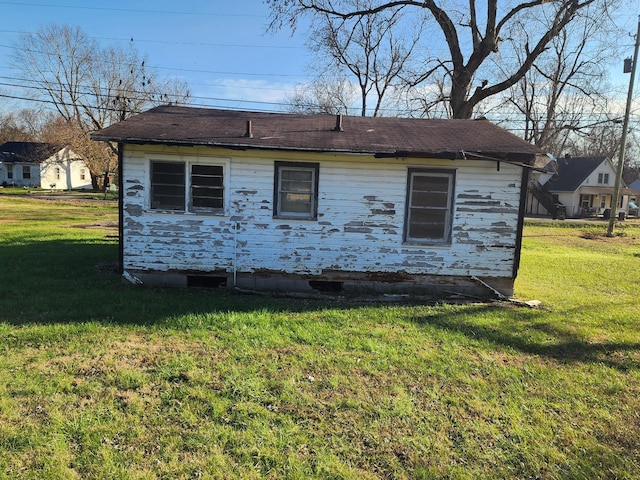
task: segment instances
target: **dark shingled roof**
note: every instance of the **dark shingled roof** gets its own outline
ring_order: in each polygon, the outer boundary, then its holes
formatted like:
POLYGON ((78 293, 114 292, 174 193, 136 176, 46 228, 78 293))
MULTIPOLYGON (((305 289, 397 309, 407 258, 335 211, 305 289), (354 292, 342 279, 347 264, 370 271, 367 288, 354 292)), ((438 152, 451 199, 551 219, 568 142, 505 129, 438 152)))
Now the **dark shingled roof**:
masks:
POLYGON ((33 142, 6 142, 0 146, 0 161, 8 163, 23 162, 40 163, 58 151, 63 147, 49 143, 33 142))
POLYGON ((596 157, 566 157, 557 159, 557 175, 548 181, 545 186, 547 190, 556 191, 575 191, 584 181, 607 157, 602 156, 596 157))
POLYGON ((542 152, 536 147, 485 120, 453 120, 342 116, 342 131, 336 131, 337 116, 250 112, 171 106, 162 106, 148 111, 94 133, 92 139, 140 144, 201 145, 243 149, 251 148, 285 150, 364 153, 385 157, 408 156, 419 157, 464 158, 465 154, 476 154, 529 162, 542 152), (248 122, 251 122, 252 137, 247 136, 248 122))

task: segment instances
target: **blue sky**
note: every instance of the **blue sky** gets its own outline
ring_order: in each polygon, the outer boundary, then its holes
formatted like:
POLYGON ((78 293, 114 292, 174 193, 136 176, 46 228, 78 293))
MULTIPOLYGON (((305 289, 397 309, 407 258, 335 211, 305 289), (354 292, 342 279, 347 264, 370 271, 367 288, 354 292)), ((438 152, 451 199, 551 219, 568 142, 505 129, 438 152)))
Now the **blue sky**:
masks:
MULTIPOLYGON (((156 67, 160 76, 175 76, 187 82, 194 97, 197 103, 226 108, 278 110, 287 92, 308 79, 307 70, 308 56, 302 35, 293 35, 288 31, 267 34, 269 11, 261 0, 188 0, 180 2, 164 0, 112 0, 108 2, 93 0, 18 0, 0 2, 0 77, 14 77, 16 72, 9 67, 9 56, 20 32, 35 32, 42 26, 52 23, 80 26, 87 34, 104 44, 129 43, 132 38, 139 51, 148 56, 148 64, 156 67)), ((10 94, 20 94, 16 89, 0 85, 0 90, 10 94)), ((12 106, 0 98, 0 110, 12 106)))
MULTIPOLYGON (((9 66, 9 56, 20 32, 33 32, 50 23, 67 24, 80 27, 88 34, 104 44, 129 43, 132 38, 139 51, 148 56, 148 64, 155 66, 161 76, 175 76, 187 82, 197 104, 217 107, 262 110, 280 110, 288 92, 311 78, 307 70, 310 55, 305 48, 304 29, 293 37, 288 29, 275 33, 266 33, 270 12, 262 0, 187 0, 180 2, 165 0, 112 0, 108 2, 95 0, 0 0, 0 93, 21 95, 17 89, 1 84, 10 82, 5 78, 17 75, 9 66)), ((633 52, 633 34, 636 29, 640 0, 623 0, 630 8, 617 12, 614 17, 619 25, 631 35, 617 40, 627 47, 629 57, 633 52)), ((629 77, 621 75, 623 57, 611 61, 611 75, 617 85, 626 85, 629 77)), ((0 97, 0 112, 16 105, 0 97)))

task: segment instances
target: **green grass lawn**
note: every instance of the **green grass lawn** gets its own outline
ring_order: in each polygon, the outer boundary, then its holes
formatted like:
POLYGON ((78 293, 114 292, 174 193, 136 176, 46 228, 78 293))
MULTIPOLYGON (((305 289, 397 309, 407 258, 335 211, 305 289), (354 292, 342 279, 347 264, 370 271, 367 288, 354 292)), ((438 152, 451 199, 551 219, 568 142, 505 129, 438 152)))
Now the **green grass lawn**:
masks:
POLYGON ((519 308, 505 303, 456 305, 377 305, 241 296, 224 291, 139 288, 122 283, 114 269, 117 258, 117 212, 113 205, 0 196, 0 478, 66 479, 245 478, 301 479, 530 478, 584 479, 640 478, 640 335, 638 331, 640 271, 640 229, 629 227, 613 239, 594 234, 594 227, 562 228, 564 224, 526 225, 521 268, 515 291, 520 299, 541 299, 544 309, 519 308))

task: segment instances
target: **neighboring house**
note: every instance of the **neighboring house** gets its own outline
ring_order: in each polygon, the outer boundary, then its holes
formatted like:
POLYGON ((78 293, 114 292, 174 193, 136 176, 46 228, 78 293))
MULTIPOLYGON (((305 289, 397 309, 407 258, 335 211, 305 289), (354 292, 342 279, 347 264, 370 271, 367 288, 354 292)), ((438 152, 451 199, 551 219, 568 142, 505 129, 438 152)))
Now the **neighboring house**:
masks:
POLYGON ((511 295, 519 263, 524 207, 524 192, 530 167, 540 150, 485 120, 438 120, 257 113, 168 106, 155 108, 93 134, 92 139, 120 143, 120 211, 121 265, 124 277, 147 284, 215 286, 220 284, 250 289, 309 290, 373 289, 379 291, 488 293, 485 282, 506 295, 511 295))
POLYGON ((0 146, 0 185, 10 185, 62 190, 79 189, 88 189, 92 188, 89 170, 82 159, 67 147, 45 143, 33 142, 8 142, 0 146))
MULTIPOLYGON (((597 157, 574 157, 566 156, 557 160, 556 172, 543 186, 565 210, 568 217, 608 216, 611 214, 616 174, 616 170, 609 158, 603 156, 597 157)), ((620 188, 620 203, 616 211, 628 213, 630 191, 622 181, 620 188)))
MULTIPOLYGON (((555 159, 539 172, 534 172, 530 178, 525 211, 532 215, 551 215, 555 218, 574 217, 595 217, 600 216, 607 217, 611 214, 616 172, 612 162, 606 157, 574 157, 566 156, 561 159, 555 159)), ((637 208, 635 202, 635 193, 622 182, 620 188, 620 202, 615 212, 619 215, 637 215, 637 208)))

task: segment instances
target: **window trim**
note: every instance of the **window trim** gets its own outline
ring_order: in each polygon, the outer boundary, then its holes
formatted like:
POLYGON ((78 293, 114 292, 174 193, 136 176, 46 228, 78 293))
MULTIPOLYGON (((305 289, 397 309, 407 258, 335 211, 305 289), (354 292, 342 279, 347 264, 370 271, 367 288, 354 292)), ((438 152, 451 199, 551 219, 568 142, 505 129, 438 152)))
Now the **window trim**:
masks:
POLYGON ((445 246, 451 245, 452 241, 452 232, 455 206, 456 169, 418 168, 409 168, 407 171, 406 194, 403 239, 404 243, 410 245, 422 245, 445 246), (433 238, 415 238, 409 237, 409 231, 411 216, 411 197, 413 190, 413 179, 415 174, 431 175, 439 177, 446 177, 450 179, 447 193, 448 197, 444 223, 445 231, 443 237, 439 239, 433 238))
POLYGON ((277 161, 274 164, 274 178, 273 201, 273 218, 278 219, 301 220, 317 220, 318 216, 319 182, 319 168, 320 164, 316 162, 299 162, 277 161), (280 210, 280 185, 281 177, 280 172, 288 168, 309 171, 313 171, 311 199, 312 204, 310 213, 306 213, 297 214, 293 212, 288 212, 282 213, 280 210))
POLYGON ((159 155, 154 155, 148 158, 148 170, 149 194, 147 198, 147 209, 155 213, 190 214, 220 216, 226 216, 228 208, 229 176, 229 160, 222 158, 191 158, 178 157, 159 155), (180 209, 170 209, 156 208, 152 207, 153 189, 153 163, 165 163, 182 164, 184 175, 184 208, 180 209), (213 166, 222 168, 222 208, 204 207, 193 207, 192 182, 192 166, 213 166))

